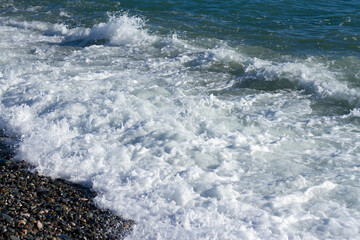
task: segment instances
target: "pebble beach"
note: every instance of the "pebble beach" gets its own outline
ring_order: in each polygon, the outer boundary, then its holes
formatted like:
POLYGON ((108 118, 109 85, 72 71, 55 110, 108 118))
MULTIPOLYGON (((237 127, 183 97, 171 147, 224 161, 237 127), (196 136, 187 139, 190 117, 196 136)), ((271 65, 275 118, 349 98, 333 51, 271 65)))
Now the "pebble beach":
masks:
POLYGON ((12 160, 12 156, 11 149, 5 145, 1 144, 0 155, 0 239, 62 239, 66 240, 75 239, 123 239, 126 234, 132 229, 134 222, 112 214, 110 211, 97 208, 91 200, 97 195, 89 189, 77 184, 73 184, 61 179, 54 179, 40 175, 32 171, 32 167, 23 161, 18 161, 12 160))

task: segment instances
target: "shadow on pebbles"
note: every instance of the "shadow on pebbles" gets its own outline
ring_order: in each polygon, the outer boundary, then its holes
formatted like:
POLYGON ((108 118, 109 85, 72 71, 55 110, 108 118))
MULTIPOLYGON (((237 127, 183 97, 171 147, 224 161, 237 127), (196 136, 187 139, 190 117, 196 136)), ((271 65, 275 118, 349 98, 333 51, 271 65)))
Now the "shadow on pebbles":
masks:
POLYGON ((127 220, 115 215, 108 211, 99 209, 94 205, 92 200, 95 196, 94 192, 87 188, 58 179, 53 179, 30 172, 31 166, 24 162, 11 160, 11 156, 2 148, 2 152, 0 148, 0 239, 10 239, 14 240, 21 239, 62 239, 66 240, 75 239, 123 239, 125 235, 130 232, 134 224, 133 220, 127 220))

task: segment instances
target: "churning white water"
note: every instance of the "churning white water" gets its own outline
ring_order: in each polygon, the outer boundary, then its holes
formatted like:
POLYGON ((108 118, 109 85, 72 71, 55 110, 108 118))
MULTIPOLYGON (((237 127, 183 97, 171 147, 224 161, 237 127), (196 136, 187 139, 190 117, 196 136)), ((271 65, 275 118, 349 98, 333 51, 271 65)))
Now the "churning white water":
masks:
MULTIPOLYGON (((146 25, 140 18, 123 15, 89 28, 71 28, 62 24, 19 21, 2 18, 0 28, 0 125, 8 135, 20 138, 17 157, 33 164, 40 173, 84 184, 94 189, 98 194, 95 200, 98 205, 137 222, 134 231, 127 239, 282 239, 357 238, 360 234, 359 141, 359 89, 344 80, 345 76, 333 66, 338 64, 319 57, 298 57, 284 56, 259 47, 241 46, 230 46, 224 41, 204 39, 184 40, 174 35, 164 36, 146 32, 146 25)), ((351 58, 342 61, 359 61, 351 58)))

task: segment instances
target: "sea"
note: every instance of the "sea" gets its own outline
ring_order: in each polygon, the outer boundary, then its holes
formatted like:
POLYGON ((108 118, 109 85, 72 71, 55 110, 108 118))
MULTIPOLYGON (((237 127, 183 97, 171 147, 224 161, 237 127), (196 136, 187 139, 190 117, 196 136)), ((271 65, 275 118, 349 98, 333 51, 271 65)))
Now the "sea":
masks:
POLYGON ((40 174, 63 179, 89 187, 98 194, 94 201, 98 207, 135 221, 136 225, 126 239, 360 239, 360 0, 252 0, 151 0, 122 0, 0 0, 0 128, 3 135, 12 140, 16 158, 31 163, 40 174))

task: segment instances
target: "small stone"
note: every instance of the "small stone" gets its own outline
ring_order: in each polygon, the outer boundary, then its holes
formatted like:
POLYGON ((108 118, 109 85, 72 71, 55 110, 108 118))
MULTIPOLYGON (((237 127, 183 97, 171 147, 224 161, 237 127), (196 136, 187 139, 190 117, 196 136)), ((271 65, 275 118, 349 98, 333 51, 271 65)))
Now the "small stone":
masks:
POLYGON ((21 220, 17 221, 17 226, 26 225, 26 221, 24 220, 21 220))
POLYGON ((11 165, 12 161, 10 160, 2 159, 1 157, 0 162, 0 166, 7 166, 11 165))
POLYGON ((0 218, 4 220, 9 223, 11 223, 13 220, 13 218, 6 214, 2 213, 0 214, 0 218))
POLYGON ((39 221, 37 221, 37 227, 40 231, 43 227, 43 224, 39 221))
POLYGON ((27 224, 27 228, 28 230, 32 230, 34 226, 31 222, 27 224))
POLYGON ((10 235, 10 239, 13 240, 21 240, 19 238, 14 235, 10 235))
POLYGON ((28 213, 22 213, 23 216, 27 218, 30 218, 30 214, 28 213))
POLYGON ((50 194, 50 193, 51 192, 46 189, 41 189, 37 191, 37 195, 40 196, 46 196, 50 194))
POLYGON ((59 238, 61 239, 68 240, 72 240, 72 238, 65 234, 60 234, 59 238))
POLYGON ((62 206, 56 205, 54 209, 54 211, 58 213, 61 212, 62 208, 60 207, 62 206))
POLYGON ((30 234, 27 234, 27 239, 32 240, 35 238, 30 234))

